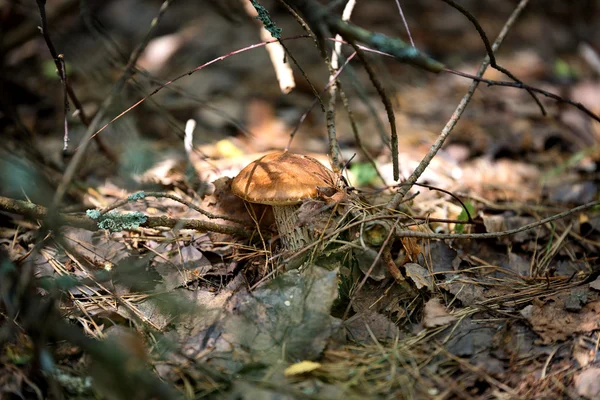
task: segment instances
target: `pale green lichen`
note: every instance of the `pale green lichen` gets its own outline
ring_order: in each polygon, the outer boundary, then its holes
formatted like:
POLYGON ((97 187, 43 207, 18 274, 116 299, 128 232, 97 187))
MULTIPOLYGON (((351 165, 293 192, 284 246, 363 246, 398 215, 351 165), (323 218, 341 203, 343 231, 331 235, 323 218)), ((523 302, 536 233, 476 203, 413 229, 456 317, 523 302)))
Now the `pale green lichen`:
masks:
POLYGON ((250 0, 252 5, 256 10, 259 15, 255 18, 260 20, 263 24, 265 29, 270 33, 272 37, 278 39, 281 37, 281 33, 282 29, 277 27, 275 23, 271 20, 270 15, 267 9, 254 0, 250 0))
POLYGON ((135 201, 140 200, 145 198, 145 196, 146 196, 144 191, 140 191, 132 194, 129 197, 128 195, 128 200, 131 201, 135 201))
POLYGON ((91 209, 86 211, 86 215, 90 218, 95 220, 99 218, 100 218, 101 214, 100 211, 96 210, 93 210, 91 209))
POLYGON ((112 232, 119 232, 123 230, 138 228, 139 226, 147 221, 147 217, 141 212, 121 213, 115 211, 111 211, 105 214, 101 214, 99 210, 87 210, 86 212, 87 216, 97 221, 98 228, 108 230, 112 232))

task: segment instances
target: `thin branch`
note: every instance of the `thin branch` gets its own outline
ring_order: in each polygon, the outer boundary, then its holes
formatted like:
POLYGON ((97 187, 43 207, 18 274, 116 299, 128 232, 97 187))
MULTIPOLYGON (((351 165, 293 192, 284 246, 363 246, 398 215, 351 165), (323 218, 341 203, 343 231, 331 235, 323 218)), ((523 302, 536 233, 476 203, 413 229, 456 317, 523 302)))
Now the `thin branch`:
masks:
MULTIPOLYGON (((465 223, 474 223, 473 219, 467 207, 464 203, 458 196, 451 192, 447 190, 440 188, 436 187, 432 185, 418 183, 414 183, 415 186, 418 186, 441 192, 446 194, 450 196, 460 203, 468 218, 468 221, 465 223)), ((401 184, 397 186, 400 186, 404 184, 401 184)), ((461 222, 459 223, 463 223, 465 222, 461 222)))
POLYGON ((377 176, 381 181, 383 185, 386 185, 386 181, 379 170, 377 164, 366 148, 361 139, 355 118, 351 109, 349 101, 344 91, 340 87, 340 95, 342 102, 347 114, 355 140, 356 145, 360 148, 362 154, 372 166, 376 172, 377 176))
POLYGON ((366 59, 364 52, 356 43, 350 42, 350 44, 357 53, 372 83, 376 89, 385 108, 390 126, 391 130, 391 150, 393 169, 393 179, 397 181, 399 177, 398 142, 398 137, 395 116, 392 104, 383 86, 377 77, 374 71, 366 59))
POLYGON ((416 47, 413 40, 407 21, 403 12, 403 10, 400 3, 400 0, 396 0, 396 4, 399 11, 400 16, 402 20, 408 36, 412 47, 416 47))
MULTIPOLYGON (((465 110, 479 84, 479 81, 473 81, 452 116, 443 129, 440 135, 430 150, 410 176, 402 187, 396 193, 387 206, 388 209, 396 209, 406 194, 423 173, 439 150, 443 145, 465 110)), ((492 48, 493 52, 497 50, 523 10, 528 3, 528 0, 521 0, 506 22, 492 48)), ((477 77, 481 77, 487 68, 490 62, 489 56, 486 56, 477 73, 477 77)))
MULTIPOLYGON (((153 228, 166 228, 189 229, 195 230, 199 232, 214 232, 238 236, 246 238, 250 237, 252 232, 243 228, 218 224, 206 221, 191 219, 177 219, 164 216, 153 217, 151 216, 146 216, 146 222, 140 224, 140 227, 153 228)), ((44 220, 49 216, 48 209, 42 206, 25 201, 8 198, 0 196, 0 210, 11 213, 23 216, 31 220, 44 220)), ((66 225, 91 231, 96 231, 99 229, 96 221, 86 216, 80 215, 59 214, 51 216, 54 218, 52 222, 62 225, 66 225)))
POLYGON ((515 229, 497 232, 466 234, 442 234, 421 232, 409 231, 401 231, 397 232, 397 237, 417 237, 433 239, 493 239, 513 235, 525 231, 533 229, 553 221, 564 218, 570 215, 578 213, 600 205, 600 200, 585 204, 563 212, 523 226, 515 229))
POLYGON ((155 29, 170 4, 172 0, 165 0, 162 4, 158 14, 152 21, 149 29, 142 41, 132 53, 123 73, 114 86, 111 92, 101 105, 98 111, 89 125, 84 136, 71 161, 67 167, 53 199, 53 204, 55 207, 59 205, 63 198, 68 186, 78 170, 80 165, 83 160, 91 138, 95 137, 97 128, 117 94, 123 89, 128 79, 132 76, 135 65, 152 37, 155 29))
MULTIPOLYGON (((290 148, 293 140, 298 130, 308 115, 314 108, 318 101, 316 97, 311 104, 302 115, 298 120, 291 133, 290 134, 290 138, 286 147, 286 152, 290 148)), ((346 67, 349 63, 356 55, 356 53, 352 53, 346 60, 344 64, 337 71, 333 78, 329 80, 329 81, 321 93, 325 92, 336 80, 339 75, 346 67)))
MULTIPOLYGON (((487 233, 457 234, 445 234, 422 232, 417 232, 409 230, 396 231, 396 238, 411 237, 416 237, 426 239, 468 239, 472 240, 483 239, 493 239, 500 238, 529 230, 553 221, 564 218, 570 215, 584 211, 594 207, 600 206, 600 201, 593 201, 566 211, 512 230, 487 233)), ((379 214, 344 226, 343 230, 347 230, 361 225, 366 223, 383 219, 395 219, 398 215, 385 215, 379 214)), ((321 242, 315 242, 300 249, 295 253, 283 261, 283 263, 288 263, 320 243, 321 242)), ((335 236, 341 234, 339 230, 322 237, 322 241, 327 240, 335 236)), ((273 260, 281 256, 281 255, 272 258, 273 260)))
POLYGON ((104 209, 100 210, 100 215, 105 214, 128 203, 135 201, 139 199, 149 197, 169 199, 184 205, 197 212, 211 219, 221 219, 231 221, 245 226, 245 222, 225 215, 220 215, 214 214, 199 207, 193 203, 172 194, 159 192, 139 192, 140 196, 139 197, 134 194, 125 199, 119 200, 104 209))
POLYGON ((410 64, 428 71, 438 73, 444 68, 443 64, 421 52, 412 46, 397 38, 392 38, 382 34, 373 32, 367 30, 345 21, 329 12, 329 8, 314 0, 287 0, 287 2, 293 5, 301 12, 312 29, 317 35, 322 52, 324 53, 324 48, 323 43, 327 36, 322 33, 329 31, 340 35, 349 42, 362 43, 374 49, 391 54, 397 59, 402 62, 410 64))
MULTIPOLYGON (((481 77, 450 69, 444 68, 443 72, 454 74, 460 76, 488 84, 490 86, 497 86, 512 87, 520 89, 528 89, 533 92, 541 94, 560 103, 565 103, 573 106, 595 120, 600 122, 600 117, 582 104, 561 96, 521 82, 495 81, 496 80, 485 79, 481 77)), ((366 47, 362 45, 358 47, 366 52, 373 53, 389 57, 393 57, 393 55, 377 50, 366 47)), ((328 40, 337 41, 337 39, 331 38, 328 40)), ((342 43, 349 44, 347 41, 341 41, 342 43)))
MULTIPOLYGON (((341 55, 341 43, 336 42, 333 49, 329 66, 330 70, 330 80, 331 84, 329 88, 329 103, 326 115, 329 144, 329 154, 334 172, 338 173, 341 168, 341 152, 337 138, 335 123, 335 109, 337 99, 338 87, 337 77, 339 74, 339 59, 341 55)), ((349 0, 346 4, 343 13, 342 18, 345 22, 349 20, 356 2, 355 0, 349 0)), ((341 39, 339 35, 335 37, 341 39)))
MULTIPOLYGON (((270 43, 278 42, 276 38, 267 42, 261 42, 236 50, 224 55, 211 60, 203 64, 164 83, 159 86, 150 93, 139 100, 119 114, 91 135, 91 137, 86 137, 87 140, 99 134, 107 128, 111 124, 125 115, 132 110, 163 89, 181 79, 186 77, 211 65, 235 55, 257 48, 262 47, 270 43)), ((289 40, 308 37, 307 35, 300 35, 282 39, 280 40, 289 40)))
POLYGON ((529 91, 541 94, 546 97, 553 99, 560 103, 565 103, 575 107, 596 121, 600 122, 600 117, 582 104, 580 103, 544 90, 519 82, 497 81, 483 78, 479 76, 475 76, 462 72, 449 69, 445 69, 444 72, 453 74, 471 79, 475 81, 486 83, 489 86, 494 86, 511 87, 521 89, 525 89, 529 91))
MULTIPOLYGON (((69 139, 68 119, 69 105, 69 97, 75 107, 75 113, 84 125, 89 126, 89 120, 86 115, 79 100, 68 79, 64 57, 64 55, 58 53, 48 33, 48 25, 45 4, 46 0, 36 0, 38 6, 41 22, 40 31, 45 41, 57 69, 57 73, 63 85, 64 111, 64 128, 63 151, 67 151, 69 139)), ((97 138, 96 142, 101 152, 112 162, 116 162, 117 159, 113 152, 108 148, 101 138, 97 138)))
MULTIPOLYGON (((507 69, 498 65, 495 58, 494 52, 485 32, 475 17, 464 8, 456 3, 452 0, 441 0, 460 12, 472 23, 479 34, 484 44, 485 48, 490 60, 490 66, 495 69, 503 73, 515 82, 523 84, 522 82, 507 69)), ((547 115, 546 111, 544 107, 533 91, 526 89, 540 109, 543 116, 547 115)))

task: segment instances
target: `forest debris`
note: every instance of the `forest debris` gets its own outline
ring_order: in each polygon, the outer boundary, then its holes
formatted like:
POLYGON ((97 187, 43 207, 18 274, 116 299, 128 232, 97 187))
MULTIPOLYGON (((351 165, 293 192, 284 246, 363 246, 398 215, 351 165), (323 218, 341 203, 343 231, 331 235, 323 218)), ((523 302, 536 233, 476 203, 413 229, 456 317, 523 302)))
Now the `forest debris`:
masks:
POLYGON ((539 342, 542 344, 551 344, 558 341, 562 341, 577 333, 588 333, 600 328, 600 301, 591 302, 582 307, 580 311, 576 313, 570 312, 566 310, 566 296, 562 296, 539 306, 537 302, 522 309, 521 313, 531 324, 533 329, 541 338, 539 342))
POLYGON ((575 288, 569 292, 568 296, 565 300, 565 310, 573 312, 580 311, 587 301, 588 299, 587 289, 583 288, 575 288))
POLYGON ((434 287, 431 275, 425 268, 418 264, 414 263, 407 263, 404 267, 406 271, 406 276, 412 280, 417 288, 418 289, 425 287, 432 292, 434 287))
MULTIPOLYGON (((449 352, 460 357, 469 357, 486 353, 492 348, 494 336, 497 332, 496 328, 485 323, 475 322, 470 318, 465 318, 458 322, 458 328, 452 327, 452 335, 446 345, 449 352)), ((442 338, 447 339, 447 334, 444 330, 442 338)))
POLYGON ((574 380, 575 384, 575 388, 578 394, 579 395, 588 399, 598 399, 600 396, 600 368, 590 368, 576 375, 574 380))
MULTIPOLYGON (((378 251, 368 246, 365 250, 358 250, 354 252, 354 256, 361 271, 366 275, 371 266, 376 259, 378 254, 378 251)), ((388 277, 387 270, 380 256, 374 267, 369 274, 369 278, 376 281, 380 281, 388 277)))
POLYGON ((427 328, 431 328, 446 325, 452 322, 456 321, 456 317, 448 313, 445 307, 443 306, 438 298, 432 298, 425 304, 424 311, 424 316, 423 325, 427 328))
POLYGON ((351 339, 358 343, 371 343, 376 340, 379 341, 384 341, 396 338, 399 334, 399 329, 389 318, 382 314, 367 309, 357 314, 349 320, 345 322, 344 326, 347 330, 351 339))
MULTIPOLYGON (((460 281, 456 282, 449 281, 438 284, 438 286, 449 291, 452 294, 459 300, 461 301, 462 305, 467 306, 473 305, 486 299, 484 293, 484 289, 482 286, 470 283, 460 281)), ((460 278, 460 275, 456 276, 460 278)))
POLYGON ((435 273, 446 272, 452 271, 455 261, 457 258, 457 252, 444 241, 440 240, 432 241, 424 246, 420 255, 419 255, 417 263, 424 266, 427 266, 429 270, 435 273))
POLYGON ((237 354, 247 353, 248 361, 257 360, 267 363, 271 363, 281 359, 291 359, 314 360, 320 355, 339 324, 338 320, 330 315, 330 309, 337 296, 337 271, 331 271, 312 265, 301 275, 296 271, 289 271, 251 293, 245 290, 236 293, 230 301, 231 314, 226 317, 221 325, 223 339, 230 343, 237 354))

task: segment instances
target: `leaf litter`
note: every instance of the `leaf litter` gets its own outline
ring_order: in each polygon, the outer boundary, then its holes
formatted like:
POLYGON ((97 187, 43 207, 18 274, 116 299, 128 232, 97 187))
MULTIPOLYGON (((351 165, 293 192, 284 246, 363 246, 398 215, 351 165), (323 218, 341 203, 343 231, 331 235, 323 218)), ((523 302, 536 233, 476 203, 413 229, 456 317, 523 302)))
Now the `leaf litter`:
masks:
MULTIPOLYGON (((357 232, 335 234, 336 245, 352 246, 351 254, 341 256, 331 249, 303 272, 278 270, 272 214, 259 208, 261 238, 243 202, 227 191, 230 178, 257 153, 286 146, 290 124, 298 112, 291 104, 309 104, 307 97, 280 100, 259 72, 270 68, 255 68, 247 81, 235 66, 212 72, 209 79, 195 75, 188 85, 247 122, 256 136, 222 137, 231 124, 201 109, 204 144, 196 147, 214 158, 191 160, 203 187, 197 191, 185 177, 187 159, 175 149, 161 150, 150 167, 128 179, 124 170, 100 184, 94 175, 94 188, 79 194, 92 208, 102 208, 130 193, 121 187, 152 185, 198 204, 207 211, 242 221, 256 235, 247 243, 223 234, 141 228, 119 233, 91 232, 73 228, 63 229, 64 243, 50 240, 31 257, 37 275, 47 285, 38 292, 47 297, 56 287, 65 288, 59 304, 65 318, 93 338, 117 340, 131 351, 130 359, 151 365, 160 377, 189 397, 272 398, 514 398, 599 397, 599 279, 585 280, 596 270, 600 230, 596 211, 496 240, 398 240, 390 246, 393 260, 402 269, 405 287, 392 279, 384 261, 375 262, 379 249, 354 242, 357 232), (227 99, 220 94, 237 88, 253 93, 259 88, 264 98, 227 99), (356 288, 369 270, 370 276, 360 291, 356 288), (343 319, 349 299, 354 300, 347 316, 343 319)), ((567 109, 551 109, 553 118, 538 118, 521 91, 490 92, 482 88, 448 143, 423 176, 423 180, 454 192, 474 207, 474 224, 432 221, 416 229, 429 232, 496 232, 519 227, 597 197, 598 150, 590 146, 598 136, 598 127, 567 109)), ((466 82, 452 79, 412 83, 411 71, 404 71, 406 81, 393 99, 397 103, 403 176, 410 175, 452 110, 454 101, 466 82)), ((597 105, 597 82, 585 76, 570 87, 543 79, 551 74, 540 55, 527 49, 505 55, 502 63, 518 69, 518 76, 573 92, 583 103, 597 105)), ((35 356, 31 343, 19 336, 1 353, 3 393, 36 394, 35 386, 19 368, 35 356)), ((56 352, 60 385, 70 393, 91 396, 95 391, 87 378, 87 355, 75 345, 56 352)), ((403 208, 407 224, 419 224, 410 218, 461 220, 462 206, 444 194, 423 191, 403 208)), ((16 219, 2 228, 1 243, 13 260, 26 259, 38 226, 16 219)), ((125 210, 209 220, 171 200, 128 204, 125 210)), ((322 153, 321 118, 311 115, 298 132, 298 148, 322 153)), ((302 205, 301 221, 328 235, 338 230, 317 202, 302 205)), ((362 135, 387 179, 389 156, 375 135, 362 135)), ((349 99, 364 132, 377 131, 375 119, 363 102, 349 99)), ((168 111, 200 108, 190 95, 171 103, 167 95, 163 107, 168 111)), ((366 162, 352 143, 348 121, 338 121, 346 150, 359 153, 357 162, 366 162)), ((158 113, 146 113, 141 129, 164 125, 158 113)), ((445 15, 443 30, 451 36, 457 33, 455 16, 445 15)), ((480 56, 481 43, 476 37, 460 49, 480 56)), ((374 204, 385 204, 387 192, 363 193, 374 204)), ((354 203, 336 208, 336 218, 352 214, 354 203)), ((361 183, 373 190, 374 174, 360 174, 361 183)), ((389 19, 389 8, 374 6, 369 12, 389 19)), ((196 26, 218 27, 208 18, 196 26)), ((442 50, 433 38, 423 38, 435 49, 442 50)), ((526 36, 533 32, 516 29, 515 35, 526 36)), ((230 220, 217 219, 220 224, 236 225, 230 220)), ((177 46, 191 39, 184 34, 177 46)), ((428 12, 413 17, 424 21, 428 12)), ((170 66, 163 60, 155 68, 170 66)))

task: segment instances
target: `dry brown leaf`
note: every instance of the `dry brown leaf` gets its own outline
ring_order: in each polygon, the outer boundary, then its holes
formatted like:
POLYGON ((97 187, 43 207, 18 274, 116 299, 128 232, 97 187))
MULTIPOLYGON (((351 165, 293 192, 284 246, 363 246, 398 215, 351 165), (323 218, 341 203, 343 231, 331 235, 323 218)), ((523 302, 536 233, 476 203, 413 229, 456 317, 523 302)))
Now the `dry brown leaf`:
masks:
POLYGON ((431 275, 425 268, 418 264, 414 263, 407 263, 404 267, 406 271, 406 276, 412 280, 415 284, 418 290, 426 286, 432 292, 434 287, 432 280, 431 275))
POLYGON ((589 399, 596 399, 600 398, 600 368, 590 368, 576 375, 574 380, 575 388, 578 394, 583 397, 589 399))
POLYGON ((451 293, 466 306, 473 305, 486 299, 483 287, 478 285, 462 282, 446 282, 438 284, 438 286, 449 291, 451 293))
POLYGON ((432 298, 425 304, 424 311, 424 316, 423 325, 427 328, 431 328, 448 324, 456 320, 455 316, 449 314, 444 306, 440 302, 439 298, 432 298))
POLYGON ((395 338, 399 335, 399 331, 397 327, 389 318, 382 314, 368 310, 365 310, 345 323, 345 327, 353 340, 359 343, 371 343, 373 340, 373 335, 377 340, 384 341, 395 338))
POLYGON ((404 249, 406 253, 406 257, 411 261, 416 261, 418 256, 422 250, 418 243, 417 238, 407 238, 409 237, 401 239, 404 249))
POLYGON ((521 313, 531 324, 534 330, 541 338, 540 342, 543 344, 549 344, 565 340, 572 335, 576 333, 585 333, 600 329, 600 301, 596 301, 586 304, 578 313, 570 312, 565 310, 565 302, 566 296, 562 296, 555 301, 540 305, 536 303, 524 308, 521 313))

